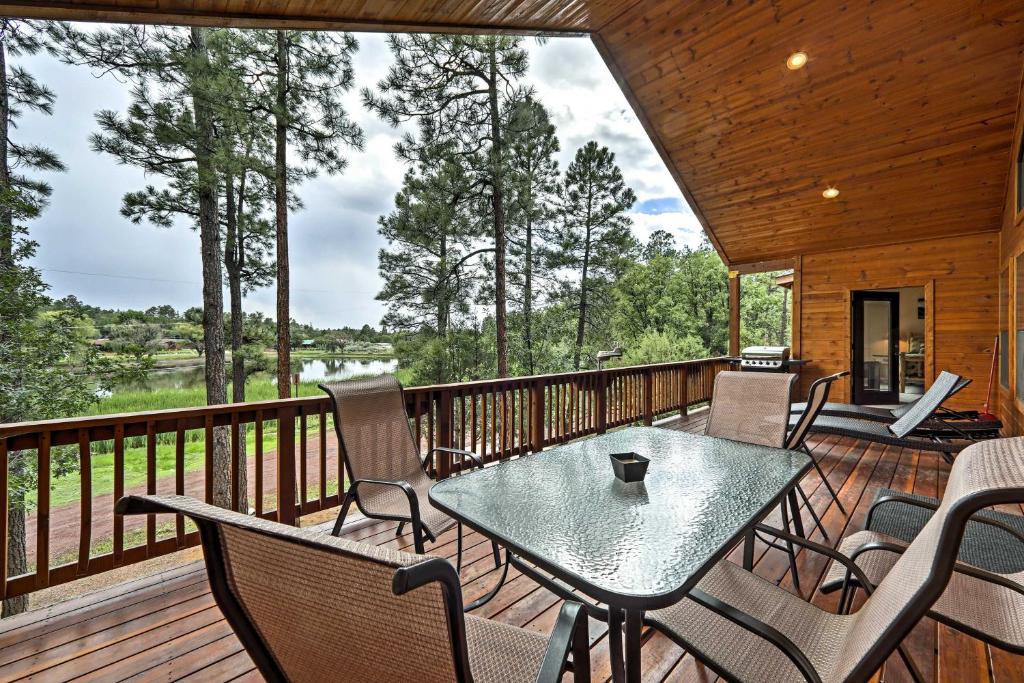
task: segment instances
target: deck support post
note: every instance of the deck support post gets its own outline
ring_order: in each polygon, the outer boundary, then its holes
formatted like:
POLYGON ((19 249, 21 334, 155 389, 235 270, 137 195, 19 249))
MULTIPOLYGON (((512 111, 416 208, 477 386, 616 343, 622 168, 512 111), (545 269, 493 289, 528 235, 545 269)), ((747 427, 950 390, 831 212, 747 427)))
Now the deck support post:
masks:
POLYGON ((296 512, 296 474, 295 451, 295 421, 297 410, 293 407, 281 407, 277 413, 278 422, 277 473, 277 491, 278 499, 277 512, 278 522, 295 526, 297 517, 296 512))
POLYGON ((737 271, 730 270, 728 276, 729 312, 729 355, 735 357, 739 355, 740 351, 740 298, 741 294, 740 279, 740 273, 737 271))

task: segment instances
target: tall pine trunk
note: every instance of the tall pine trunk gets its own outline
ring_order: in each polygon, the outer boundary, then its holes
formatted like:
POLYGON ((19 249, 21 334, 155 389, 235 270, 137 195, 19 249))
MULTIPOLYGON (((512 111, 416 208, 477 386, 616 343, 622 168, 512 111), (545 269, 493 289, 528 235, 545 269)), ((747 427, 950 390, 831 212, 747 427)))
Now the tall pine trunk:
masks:
MULTIPOLYGON (((6 44, 0 39, 0 191, 7 195, 11 192, 11 180, 8 156, 9 148, 9 101, 8 78, 6 70, 6 44)), ((13 212, 7 196, 0 203, 0 267, 9 267, 13 265, 13 212)))
MULTIPOLYGON (((225 268, 227 272, 229 286, 231 321, 231 335, 232 403, 241 403, 245 401, 245 387, 246 375, 244 358, 242 352, 244 315, 242 305, 243 294, 242 279, 245 262, 245 240, 242 223, 244 213, 245 173, 238 182, 237 201, 233 176, 228 176, 225 181, 226 213, 225 268)), ((240 512, 248 512, 247 489, 247 454, 246 447, 247 425, 240 425, 237 466, 239 474, 238 495, 240 512)))
POLYGON ((495 256, 495 308, 497 377, 506 377, 508 373, 507 306, 506 301, 506 233, 504 203, 503 170, 503 153, 502 136, 497 88, 498 84, 495 44, 492 39, 490 50, 489 71, 489 108, 492 142, 490 159, 491 163, 492 199, 495 256))
POLYGON ((533 290, 532 286, 533 274, 533 230, 532 207, 532 190, 531 188, 530 210, 527 214, 526 219, 525 244, 525 259, 523 301, 523 335, 528 371, 530 375, 536 374, 534 362, 532 330, 532 296, 533 290))
MULTIPOLYGON (((197 135, 196 162, 198 177, 198 202, 203 278, 203 312, 205 375, 207 403, 213 405, 227 403, 225 356, 222 257, 218 210, 218 181, 214 158, 214 136, 213 113, 208 93, 209 61, 206 40, 208 29, 192 26, 190 48, 199 66, 191 81, 191 96, 197 135)), ((214 428, 213 439, 213 503, 222 507, 230 506, 230 459, 227 427, 214 428)))
MULTIPOLYGON (((0 268, 10 268, 14 267, 13 252, 13 212, 9 203, 9 196, 12 189, 8 158, 9 144, 9 96, 6 66, 6 44, 0 39, 0 190, 5 196, 0 203, 0 268)), ((16 576, 27 572, 26 531, 25 508, 26 503, 24 491, 9 491, 8 509, 7 554, 8 576, 16 576)), ((7 617, 26 611, 28 607, 28 596, 20 596, 2 601, 2 616, 7 617)), ((9 467, 11 479, 16 479, 24 464, 25 454, 11 456, 9 467)), ((0 319, 0 343, 7 343, 8 327, 4 320, 0 319)), ((17 420, 17 416, 11 416, 11 420, 17 420)), ((2 421, 7 421, 7 415, 2 421)))
POLYGON ((277 377, 279 398, 288 398, 290 393, 290 280, 288 244, 287 167, 287 101, 289 61, 287 32, 280 30, 276 32, 277 44, 276 65, 277 73, 275 119, 275 214, 276 218, 277 324, 277 377))

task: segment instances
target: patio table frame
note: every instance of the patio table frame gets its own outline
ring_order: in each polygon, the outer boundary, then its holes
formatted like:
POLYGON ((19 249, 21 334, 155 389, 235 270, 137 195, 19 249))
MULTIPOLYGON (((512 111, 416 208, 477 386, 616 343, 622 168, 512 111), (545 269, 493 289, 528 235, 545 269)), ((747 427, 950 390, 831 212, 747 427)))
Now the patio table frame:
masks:
MULTIPOLYGON (((753 539, 755 527, 787 497, 794 518, 799 519, 795 485, 813 466, 810 457, 804 453, 649 427, 634 427, 555 448, 540 454, 501 463, 494 467, 436 483, 429 494, 432 504, 467 526, 505 547, 506 557, 498 583, 489 594, 467 607, 472 610, 487 602, 498 593, 512 565, 560 597, 580 601, 580 593, 592 599, 582 601, 590 616, 607 621, 613 680, 639 682, 641 675, 641 640, 644 612, 672 605, 686 597, 710 568, 720 561, 740 542, 744 542, 743 566, 751 570, 753 562, 753 539), (495 528, 494 519, 486 520, 452 499, 455 495, 470 493, 477 484, 494 485, 488 478, 521 472, 507 469, 497 474, 487 472, 499 468, 536 468, 541 459, 580 456, 593 460, 596 448, 610 453, 615 444, 647 441, 646 454, 653 459, 645 484, 655 483, 657 476, 668 477, 664 484, 672 484, 671 478, 681 473, 679 469, 662 469, 659 475, 657 448, 651 447, 652 439, 666 441, 677 453, 714 451, 736 452, 743 458, 742 465, 756 468, 760 460, 766 471, 779 464, 771 459, 789 458, 788 474, 777 478, 776 485, 749 509, 742 520, 733 520, 712 548, 692 550, 702 557, 681 581, 666 590, 642 595, 622 592, 602 586, 597 577, 584 575, 565 566, 566 562, 554 559, 530 547, 530 542, 505 529, 495 528), (622 644, 622 626, 625 625, 625 653, 622 644)), ((537 524, 549 523, 553 515, 527 504, 524 508, 537 524)), ((589 481, 593 484, 613 478, 610 464, 589 481)), ((530 502, 529 491, 517 490, 510 493, 530 502)), ((487 489, 488 499, 502 498, 492 489, 487 489)), ((586 461, 578 460, 569 464, 586 465, 586 461)), ((602 502, 600 496, 593 496, 596 505, 602 502)), ((626 488, 639 486, 618 483, 626 488)))

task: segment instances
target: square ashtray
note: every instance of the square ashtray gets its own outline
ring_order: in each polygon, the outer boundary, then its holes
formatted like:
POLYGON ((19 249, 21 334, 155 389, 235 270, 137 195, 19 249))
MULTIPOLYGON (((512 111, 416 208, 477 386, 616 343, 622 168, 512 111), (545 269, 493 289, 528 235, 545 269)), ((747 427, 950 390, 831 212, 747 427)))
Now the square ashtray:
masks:
POLYGON ((633 452, 625 453, 611 453, 610 457, 615 476, 622 481, 628 483, 643 481, 647 470, 650 463, 650 459, 633 452))

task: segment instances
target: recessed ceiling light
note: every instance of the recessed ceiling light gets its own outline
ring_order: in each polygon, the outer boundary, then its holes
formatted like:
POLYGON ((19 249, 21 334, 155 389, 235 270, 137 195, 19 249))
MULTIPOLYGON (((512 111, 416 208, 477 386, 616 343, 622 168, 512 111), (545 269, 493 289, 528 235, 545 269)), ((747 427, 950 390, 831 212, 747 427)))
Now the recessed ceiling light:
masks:
POLYGON ((806 65, 808 58, 807 54, 801 51, 792 53, 787 59, 786 62, 787 67, 791 70, 796 70, 801 68, 806 65))
POLYGON ((836 198, 839 194, 839 190, 837 188, 830 186, 822 192, 822 196, 827 199, 832 199, 836 198))

